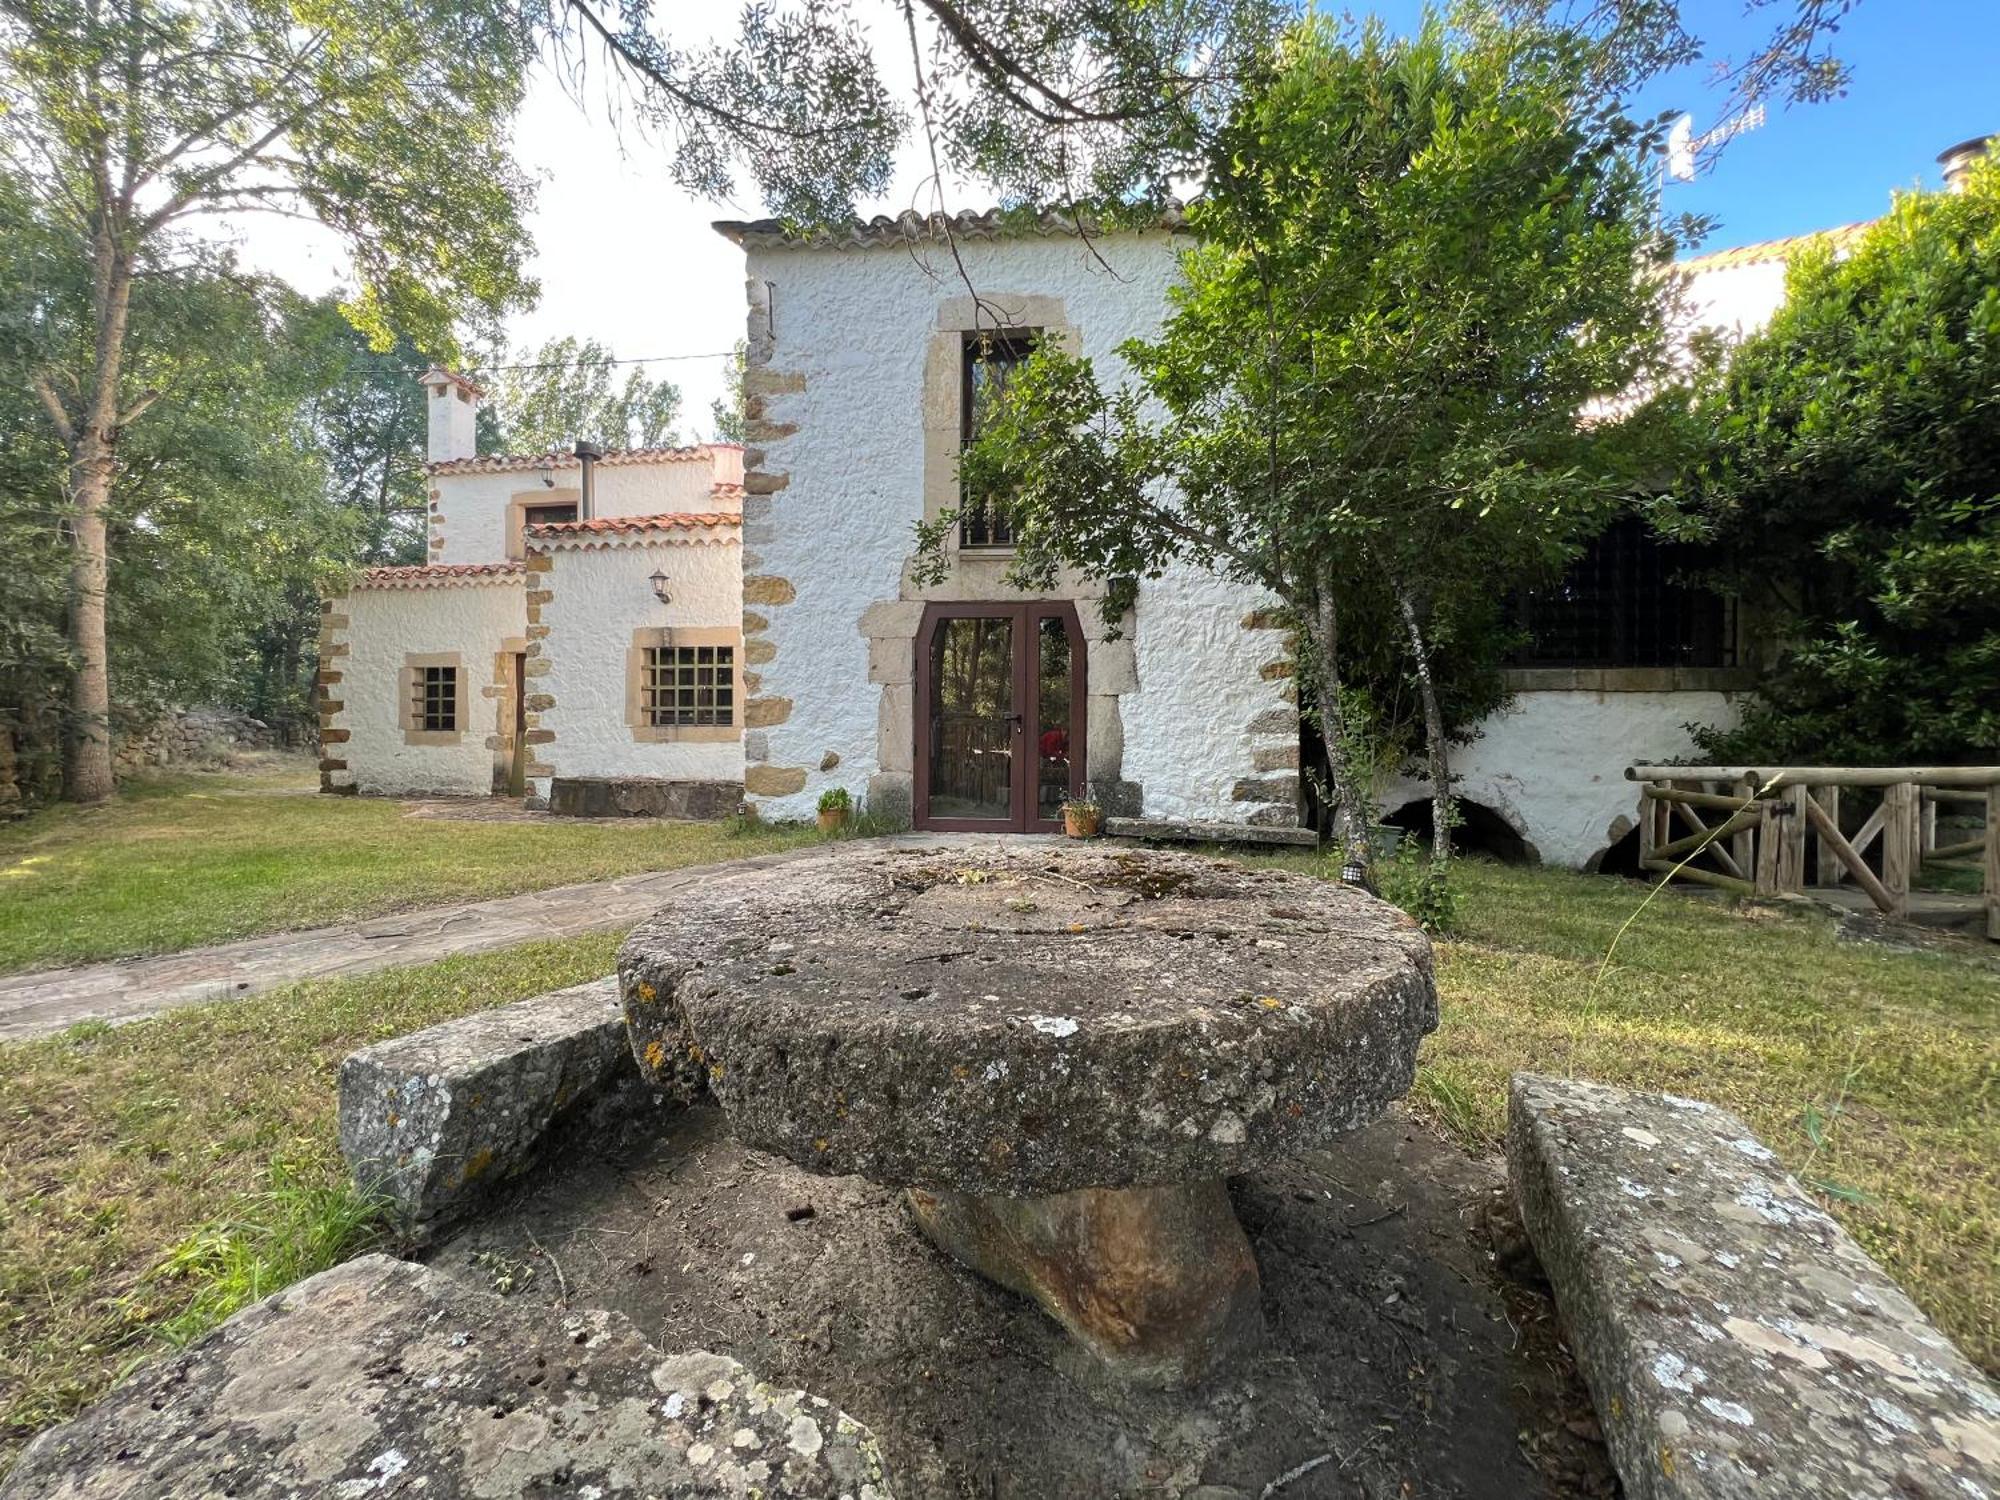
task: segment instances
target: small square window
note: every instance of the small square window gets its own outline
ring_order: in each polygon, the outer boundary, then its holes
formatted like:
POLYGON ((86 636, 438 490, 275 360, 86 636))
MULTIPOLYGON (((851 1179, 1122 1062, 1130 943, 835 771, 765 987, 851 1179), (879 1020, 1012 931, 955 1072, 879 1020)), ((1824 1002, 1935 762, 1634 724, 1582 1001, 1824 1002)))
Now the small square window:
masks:
POLYGON ((703 645, 699 646, 649 646, 643 648, 640 685, 642 723, 651 727, 734 727, 734 645, 703 645))
POLYGON ((455 732, 457 728, 457 667, 432 665, 416 668, 414 675, 413 690, 414 694, 413 719, 416 728, 425 732, 455 732))

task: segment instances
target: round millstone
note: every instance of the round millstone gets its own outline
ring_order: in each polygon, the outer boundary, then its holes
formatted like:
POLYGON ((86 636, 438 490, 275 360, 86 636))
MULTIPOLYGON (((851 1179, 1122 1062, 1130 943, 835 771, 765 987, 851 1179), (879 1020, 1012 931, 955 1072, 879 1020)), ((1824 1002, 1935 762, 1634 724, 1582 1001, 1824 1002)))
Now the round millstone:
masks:
POLYGON ((812 1170, 943 1192, 1015 1198, 1212 1179, 1285 1159, 1363 1124, 1410 1087, 1419 1040, 1438 1020, 1428 940, 1404 914, 1349 887, 1196 855, 995 844, 916 851, 865 846, 712 882, 634 931, 621 954, 621 978, 634 1052, 653 1081, 684 1090, 699 1079, 725 1109, 739 1138, 812 1170))

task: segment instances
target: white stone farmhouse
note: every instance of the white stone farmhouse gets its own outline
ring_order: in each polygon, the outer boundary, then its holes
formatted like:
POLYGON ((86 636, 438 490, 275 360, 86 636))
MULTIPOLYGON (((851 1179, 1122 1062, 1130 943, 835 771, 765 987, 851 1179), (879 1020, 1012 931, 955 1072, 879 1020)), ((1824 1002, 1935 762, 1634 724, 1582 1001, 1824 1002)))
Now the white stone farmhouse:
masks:
POLYGON ((741 450, 731 445, 526 456, 475 456, 477 386, 435 368, 427 373, 430 560, 424 566, 367 568, 327 604, 322 626, 320 690, 323 790, 410 795, 513 795, 566 812, 719 816, 735 810, 742 794, 741 450))
MULTIPOLYGON (((796 234, 775 221, 717 223, 716 230, 746 251, 748 312, 744 526, 747 795, 771 817, 807 816, 822 790, 841 786, 876 810, 930 828, 1052 828, 1064 796, 1088 791, 1115 817, 1287 827, 1305 819, 1295 685, 1277 602, 1246 586, 1186 567, 1140 585, 1134 606, 1111 632, 1099 620, 1102 585, 1074 577, 1045 597, 1007 587, 1005 518, 972 515, 959 525, 945 582, 921 587, 913 579, 914 522, 959 505, 956 460, 977 419, 980 398, 1041 338, 1089 356, 1107 387, 1127 378, 1118 345, 1158 330, 1178 267, 1173 215, 1153 230, 1077 237, 1068 218, 964 213, 945 223, 912 215, 796 234)), ((1453 757, 1469 836, 1499 851, 1591 868, 1632 828, 1635 800, 1625 765, 1684 758, 1694 750, 1687 725, 1729 723, 1770 647, 1735 601, 1680 584, 1675 553, 1632 516, 1597 538, 1560 583, 1517 603, 1530 645, 1509 673, 1514 700, 1453 757)), ((1851 244, 1865 224, 1685 260, 1687 325, 1738 337, 1763 325, 1783 302, 1787 259, 1809 243, 1851 244)), ((1427 788, 1407 780, 1382 789, 1384 816, 1428 818, 1427 788)), ((1986 145, 1974 140, 1939 157, 1952 184, 1986 145)))
MULTIPOLYGON (((914 523, 959 506, 958 458, 984 403, 1040 339, 1089 355, 1108 385, 1125 377, 1118 345, 1158 329, 1179 264, 1174 222, 1081 240, 1065 218, 963 213, 944 223, 910 216, 800 233, 772 221, 715 226, 747 254, 746 450, 723 446, 607 453, 586 467, 576 456, 474 457, 475 386, 442 370, 429 372, 432 557, 426 567, 369 569, 327 607, 322 664, 323 786, 331 791, 518 795, 561 812, 715 816, 746 800, 767 818, 806 818, 834 787, 885 818, 926 828, 1024 832, 1059 827, 1063 800, 1089 794, 1113 817, 1284 830, 1309 822, 1293 667, 1278 602, 1254 588, 1187 566, 1141 584, 1124 618, 1106 627, 1102 583, 1070 576, 1046 594, 1023 594, 1004 582, 1011 549, 1004 515, 967 514, 956 530, 943 583, 916 582, 914 523)), ((1453 757, 1469 836, 1498 850, 1591 868, 1631 829, 1635 800, 1623 767, 1687 756, 1690 724, 1726 724, 1761 667, 1759 634, 1731 600, 1679 584, 1675 555, 1632 517, 1596 539, 1560 583, 1517 602, 1529 645, 1509 672, 1514 699, 1453 757)), ((1809 242, 1851 243, 1863 225, 1686 260, 1689 324, 1741 336, 1783 303, 1786 259, 1809 242)), ((1426 787, 1406 781, 1382 789, 1385 817, 1428 818, 1426 787)), ((1955 171, 1979 143, 1946 154, 1955 171)))

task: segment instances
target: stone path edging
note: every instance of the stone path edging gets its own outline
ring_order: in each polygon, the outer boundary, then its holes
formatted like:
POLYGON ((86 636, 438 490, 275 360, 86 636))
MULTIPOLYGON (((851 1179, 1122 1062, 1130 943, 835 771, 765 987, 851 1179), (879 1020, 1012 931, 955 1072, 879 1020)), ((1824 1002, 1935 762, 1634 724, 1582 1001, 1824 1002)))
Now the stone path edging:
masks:
MULTIPOLYGON (((720 874, 816 858, 841 845, 817 845, 775 853, 421 910, 328 927, 269 935, 164 955, 0 977, 0 1043, 50 1035, 83 1021, 131 1022, 180 1006, 248 996, 302 980, 354 976, 384 969, 424 964, 456 954, 489 952, 521 944, 632 925, 665 903, 667 896, 720 874)), ((882 841, 905 846, 939 846, 981 836, 912 834, 882 841)))
POLYGON ((1510 1088, 1507 1157, 1521 1216, 1549 1279, 1628 1500, 1796 1500, 1888 1496, 1941 1500, 2000 1493, 2000 1394, 1732 1114, 1705 1102, 1517 1073, 1510 1088))

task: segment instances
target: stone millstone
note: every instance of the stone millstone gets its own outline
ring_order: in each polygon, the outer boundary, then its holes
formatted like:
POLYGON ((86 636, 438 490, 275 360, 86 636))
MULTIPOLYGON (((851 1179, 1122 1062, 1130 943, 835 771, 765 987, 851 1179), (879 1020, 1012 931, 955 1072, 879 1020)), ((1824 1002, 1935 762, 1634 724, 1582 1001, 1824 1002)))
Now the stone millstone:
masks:
POLYGON ((418 1494, 428 1497, 617 1496, 889 1500, 879 1453, 868 1430, 817 1396, 769 1387, 733 1359, 706 1353, 663 1356, 620 1314, 597 1311, 561 1318, 473 1291, 440 1272, 381 1256, 364 1256, 243 1310, 184 1352, 147 1367, 77 1419, 36 1439, 0 1488, 4 1500, 158 1500, 228 1495, 240 1500, 418 1494))
POLYGON ((622 950, 620 972, 632 1044, 642 1070, 669 1088, 695 1063, 741 1139, 812 1170, 949 1193, 1020 1198, 1099 1188, 1195 1183, 1280 1162, 1366 1123, 1410 1087, 1419 1039, 1437 1023, 1429 941, 1404 914, 1349 887, 1199 856, 992 845, 956 850, 885 851, 860 845, 819 860, 714 881, 637 929, 622 950))

